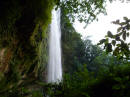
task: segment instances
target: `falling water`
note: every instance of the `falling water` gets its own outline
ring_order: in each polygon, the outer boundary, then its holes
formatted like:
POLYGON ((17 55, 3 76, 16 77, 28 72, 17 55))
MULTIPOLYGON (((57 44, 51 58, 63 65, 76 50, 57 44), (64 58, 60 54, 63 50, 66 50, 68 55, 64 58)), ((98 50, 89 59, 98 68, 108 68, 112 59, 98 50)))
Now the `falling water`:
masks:
POLYGON ((53 83, 58 82, 62 80, 62 71, 61 56, 61 42, 60 44, 61 39, 61 35, 60 22, 60 9, 56 10, 58 11, 54 10, 52 12, 52 22, 50 26, 50 30, 49 41, 49 57, 48 72, 48 83, 53 83))

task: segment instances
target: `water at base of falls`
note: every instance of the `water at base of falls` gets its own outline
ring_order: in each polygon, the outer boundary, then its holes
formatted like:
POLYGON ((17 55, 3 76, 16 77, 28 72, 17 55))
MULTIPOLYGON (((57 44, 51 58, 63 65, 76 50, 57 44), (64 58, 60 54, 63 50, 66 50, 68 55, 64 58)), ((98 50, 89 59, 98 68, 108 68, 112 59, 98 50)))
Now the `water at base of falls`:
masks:
POLYGON ((49 41, 49 56, 48 69, 47 82, 50 83, 57 83, 61 81, 62 79, 62 69, 61 54, 61 36, 60 21, 60 9, 56 10, 53 9, 52 14, 52 21, 50 26, 49 41))

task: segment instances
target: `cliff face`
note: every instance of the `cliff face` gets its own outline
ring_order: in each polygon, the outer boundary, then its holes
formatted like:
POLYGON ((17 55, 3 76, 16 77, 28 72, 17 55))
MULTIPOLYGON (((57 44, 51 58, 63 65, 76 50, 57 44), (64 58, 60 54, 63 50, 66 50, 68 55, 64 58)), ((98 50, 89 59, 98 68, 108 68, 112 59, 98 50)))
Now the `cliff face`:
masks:
MULTIPOLYGON (((19 88, 24 84, 27 82, 33 81, 40 78, 39 76, 44 75, 41 73, 44 73, 45 69, 44 69, 47 63, 47 48, 48 34, 47 29, 49 24, 51 20, 51 11, 53 8, 54 4, 54 0, 0 0, 0 84, 0 94, 9 92, 9 90, 19 88)), ((45 78, 43 78, 39 80, 43 80, 45 78)))

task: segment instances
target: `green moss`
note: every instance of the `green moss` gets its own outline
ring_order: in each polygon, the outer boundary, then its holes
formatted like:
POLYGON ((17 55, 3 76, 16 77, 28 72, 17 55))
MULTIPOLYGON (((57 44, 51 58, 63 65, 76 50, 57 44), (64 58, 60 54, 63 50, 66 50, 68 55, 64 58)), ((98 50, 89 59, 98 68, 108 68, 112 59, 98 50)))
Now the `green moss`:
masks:
MULTIPOLYGON (((10 94, 9 91, 12 90, 11 94, 13 95, 18 91, 26 80, 30 80, 33 79, 37 78, 39 76, 43 76, 41 73, 45 71, 45 67, 47 63, 47 51, 48 35, 47 28, 51 21, 51 12, 55 3, 53 2, 56 0, 24 0, 20 1, 16 0, 1 0, 0 3, 0 47, 1 49, 5 48, 9 49, 11 53, 11 58, 7 61, 10 61, 6 64, 9 66, 9 70, 4 74, 5 73, 0 74, 0 83, 1 81, 0 89, 1 97, 3 92, 4 97, 8 96, 4 93, 5 91, 10 94), (25 80, 22 79, 27 79, 25 80)), ((9 57, 6 54, 5 57, 9 57)), ((2 67, 5 64, 1 64, 2 67)), ((18 97, 18 96, 19 95, 15 96, 18 97)))
POLYGON ((40 92, 42 91, 35 91, 32 95, 32 97, 43 97, 42 93, 40 92))

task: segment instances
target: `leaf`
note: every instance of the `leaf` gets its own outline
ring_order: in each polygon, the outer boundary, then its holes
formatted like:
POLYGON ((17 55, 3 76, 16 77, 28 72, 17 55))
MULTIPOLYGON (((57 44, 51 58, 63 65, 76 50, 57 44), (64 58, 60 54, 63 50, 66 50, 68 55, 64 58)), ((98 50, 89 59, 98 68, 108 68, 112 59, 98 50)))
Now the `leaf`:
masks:
POLYGON ((116 85, 112 86, 112 89, 117 90, 121 89, 120 88, 120 86, 119 85, 116 85))
POLYGON ((117 34, 115 39, 118 41, 120 41, 120 38, 117 34))
POLYGON ((113 50, 113 55, 117 56, 119 52, 119 47, 116 47, 114 51, 113 50))
POLYGON ((129 19, 127 17, 123 17, 124 20, 128 21, 129 19))
POLYGON ((125 31, 122 36, 123 40, 126 40, 126 31, 125 31))
POLYGON ((108 43, 106 46, 106 51, 108 52, 112 52, 112 47, 111 43, 108 43))
POLYGON ((118 82, 121 82, 122 81, 120 77, 115 77, 114 80, 118 82))
POLYGON ((120 31, 122 28, 123 27, 119 27, 117 30, 117 32, 121 32, 120 31))
POLYGON ((127 37, 129 37, 129 33, 130 32, 126 33, 127 37))
POLYGON ((118 20, 111 22, 114 24, 120 24, 120 21, 118 20))
POLYGON ((112 45, 115 46, 116 42, 115 40, 112 40, 112 45))
POLYGON ((102 41, 101 39, 97 45, 99 45, 103 44, 106 40, 107 39, 102 39, 102 41))
POLYGON ((122 45, 120 44, 115 45, 118 46, 118 47, 122 45))
POLYGON ((126 22, 121 22, 120 24, 121 26, 126 24, 126 22))
POLYGON ((109 30, 107 33, 108 37, 113 38, 113 36, 111 32, 109 30))

